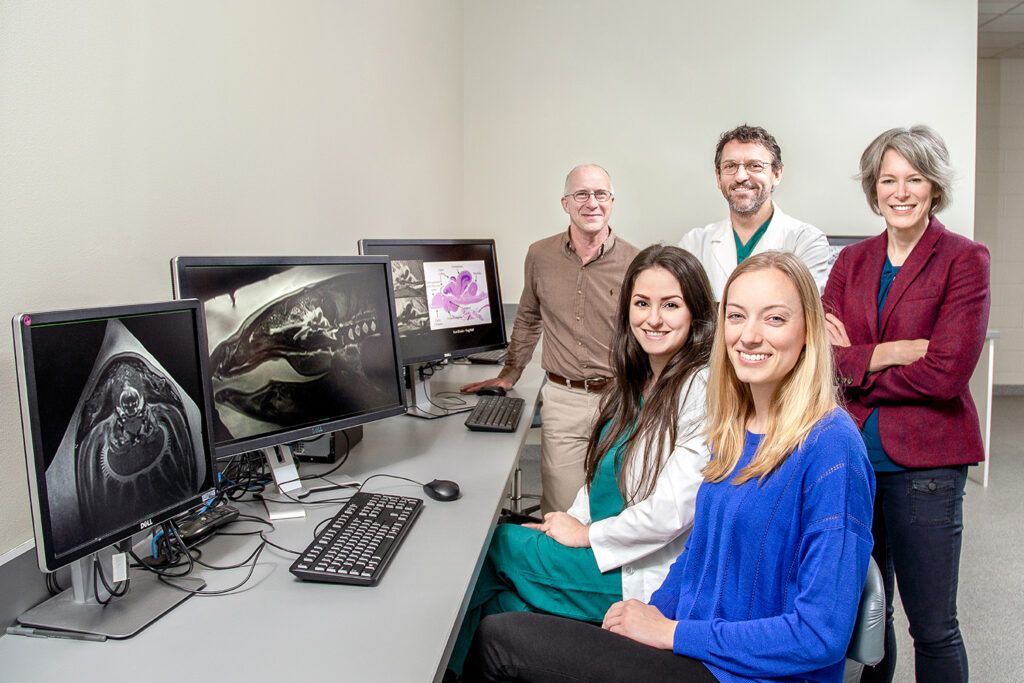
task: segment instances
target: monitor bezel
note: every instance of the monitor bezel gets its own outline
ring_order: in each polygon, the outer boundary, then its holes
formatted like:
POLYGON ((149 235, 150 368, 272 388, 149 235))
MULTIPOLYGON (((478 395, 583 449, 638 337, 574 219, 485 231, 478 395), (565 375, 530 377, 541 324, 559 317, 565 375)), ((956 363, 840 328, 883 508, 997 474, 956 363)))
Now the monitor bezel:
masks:
POLYGON ((197 356, 201 359, 207 347, 205 318, 202 303, 191 298, 175 301, 105 307, 16 314, 12 319, 26 469, 29 486, 32 518, 38 566, 42 571, 52 572, 135 534, 144 531, 202 503, 216 493, 216 481, 211 406, 211 384, 207 364, 201 364, 199 371, 201 394, 198 398, 202 432, 202 441, 209 485, 191 497, 87 542, 59 556, 55 555, 49 533, 50 515, 48 500, 44 500, 46 468, 36 396, 37 392, 33 352, 26 339, 31 327, 39 324, 83 322, 93 319, 109 319, 151 314, 190 311, 196 331, 197 356))
MULTIPOLYGON (((171 260, 173 296, 180 297, 182 278, 186 269, 192 267, 251 267, 274 266, 329 265, 383 265, 387 286, 388 314, 391 330, 393 350, 397 364, 396 385, 399 400, 397 404, 372 411, 312 425, 308 424, 257 437, 245 437, 221 444, 215 444, 216 458, 221 459, 247 452, 291 443, 358 426, 407 412, 407 398, 402 376, 402 368, 404 364, 398 339, 391 265, 388 257, 372 256, 178 256, 171 260)), ((208 360, 210 351, 207 345, 206 356, 208 360)))
POLYGON ((484 245, 490 248, 495 276, 495 292, 498 304, 496 307, 497 315, 496 323, 501 331, 502 342, 460 349, 455 353, 449 352, 403 356, 405 364, 425 363, 463 357, 476 353, 506 348, 508 343, 501 291, 501 280, 498 265, 498 259, 495 240, 490 238, 472 239, 418 239, 412 238, 390 239, 365 238, 358 241, 359 254, 365 254, 366 247, 380 246, 385 248, 389 246, 443 246, 484 245))

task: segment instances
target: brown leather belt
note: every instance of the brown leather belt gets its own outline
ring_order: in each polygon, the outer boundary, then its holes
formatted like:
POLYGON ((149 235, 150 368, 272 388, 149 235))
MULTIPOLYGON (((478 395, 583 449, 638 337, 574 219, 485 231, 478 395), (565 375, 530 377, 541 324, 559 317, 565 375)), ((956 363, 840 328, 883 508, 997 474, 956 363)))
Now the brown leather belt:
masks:
POLYGON ((609 378, 605 377, 594 378, 579 380, 571 380, 551 372, 547 372, 547 377, 550 382, 575 389, 581 389, 590 392, 601 392, 609 382, 609 378))

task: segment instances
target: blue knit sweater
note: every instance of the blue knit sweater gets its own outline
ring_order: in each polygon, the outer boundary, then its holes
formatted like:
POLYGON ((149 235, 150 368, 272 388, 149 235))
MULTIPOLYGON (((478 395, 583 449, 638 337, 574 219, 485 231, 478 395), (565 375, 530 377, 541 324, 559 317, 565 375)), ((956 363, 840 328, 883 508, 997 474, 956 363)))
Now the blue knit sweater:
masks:
POLYGON ((875 481, 858 428, 844 410, 836 409, 817 423, 803 445, 760 484, 756 478, 738 486, 731 483, 741 469, 749 463, 763 436, 748 433, 740 462, 727 482, 703 484, 697 494, 695 525, 684 550, 651 601, 667 617, 678 621, 674 638, 674 652, 703 661, 719 681, 840 681, 872 547, 871 522, 875 481))

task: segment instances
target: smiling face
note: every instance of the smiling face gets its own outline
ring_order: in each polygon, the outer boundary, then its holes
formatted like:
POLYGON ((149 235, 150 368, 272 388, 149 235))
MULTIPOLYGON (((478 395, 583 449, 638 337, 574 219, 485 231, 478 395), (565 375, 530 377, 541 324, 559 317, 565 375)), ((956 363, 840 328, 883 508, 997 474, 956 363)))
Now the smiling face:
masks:
POLYGON ((933 200, 936 196, 933 184, 906 160, 903 156, 893 149, 889 149, 883 154, 876 186, 878 207, 889 228, 896 230, 923 231, 927 226, 933 200))
POLYGON ((730 361, 738 379, 749 386, 756 404, 771 396, 796 365, 806 342, 805 322, 798 290, 788 276, 773 267, 747 272, 737 277, 729 287, 726 297, 724 338, 730 361))
POLYGON ((669 360, 686 342, 689 336, 692 316, 684 300, 680 283, 671 272, 656 266, 640 272, 634 281, 630 302, 629 317, 630 329, 642 348, 648 356, 652 371, 656 379, 669 360))
POLYGON ((593 166, 582 166, 573 170, 567 180, 564 191, 565 196, 561 200, 564 211, 569 215, 571 228, 577 230, 583 235, 595 235, 604 231, 608 226, 614 203, 614 196, 605 202, 598 202, 592 192, 600 190, 612 192, 611 182, 608 175, 603 169, 593 166), (572 195, 579 190, 591 191, 585 202, 577 202, 572 195))
POLYGON ((755 214, 769 200, 774 189, 782 179, 783 168, 771 166, 773 159, 772 153, 760 143, 732 140, 723 147, 719 166, 716 170, 716 181, 732 212, 743 215, 755 214), (737 169, 734 175, 723 175, 720 170, 723 164, 748 162, 760 162, 765 166, 761 172, 751 174, 744 165, 737 169))

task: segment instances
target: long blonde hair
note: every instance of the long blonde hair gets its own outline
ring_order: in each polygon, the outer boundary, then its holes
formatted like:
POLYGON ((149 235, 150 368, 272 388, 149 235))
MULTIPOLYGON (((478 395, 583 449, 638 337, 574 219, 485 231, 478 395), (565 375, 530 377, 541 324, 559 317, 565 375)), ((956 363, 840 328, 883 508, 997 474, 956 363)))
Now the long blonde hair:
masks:
POLYGON ((838 405, 831 348, 828 338, 822 306, 814 280, 805 265, 792 252, 768 251, 749 257, 733 271, 726 284, 719 310, 717 328, 711 356, 711 369, 708 390, 707 434, 713 458, 705 468, 704 474, 707 481, 722 482, 731 475, 742 455, 747 421, 754 415, 754 405, 749 386, 739 381, 730 360, 724 337, 726 308, 731 284, 744 273, 773 268, 788 277, 798 292, 805 324, 805 345, 796 364, 776 390, 770 405, 766 433, 752 460, 733 481, 736 486, 754 478, 763 479, 783 464, 789 455, 800 447, 816 423, 838 405))

